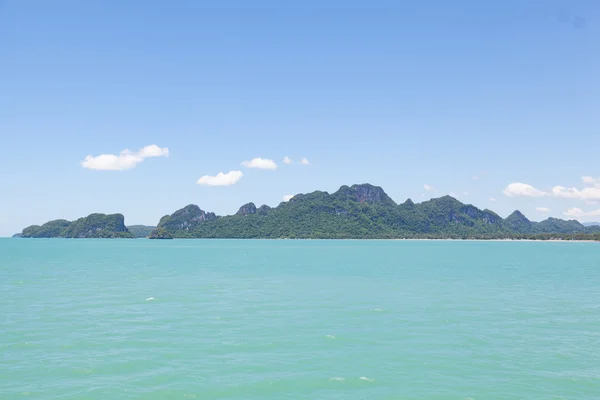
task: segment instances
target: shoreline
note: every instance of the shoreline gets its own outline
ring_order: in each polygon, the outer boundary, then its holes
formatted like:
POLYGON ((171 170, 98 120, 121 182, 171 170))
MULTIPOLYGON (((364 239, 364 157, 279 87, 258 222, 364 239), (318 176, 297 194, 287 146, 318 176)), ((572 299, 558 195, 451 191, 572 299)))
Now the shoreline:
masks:
POLYGON ((375 238, 371 239, 357 238, 326 239, 320 238, 230 238, 183 238, 161 239, 137 238, 62 238, 58 237, 54 238, 35 238, 9 237, 0 237, 0 239, 38 239, 50 240, 54 239, 67 240, 120 240, 125 240, 129 241, 138 239, 143 240, 163 241, 178 240, 192 241, 197 240, 238 240, 251 241, 255 240, 284 241, 288 240, 293 241, 440 241, 463 242, 539 242, 582 243, 600 243, 598 240, 583 240, 579 239, 575 240, 561 239, 471 239, 437 238, 436 239, 418 238, 375 238))

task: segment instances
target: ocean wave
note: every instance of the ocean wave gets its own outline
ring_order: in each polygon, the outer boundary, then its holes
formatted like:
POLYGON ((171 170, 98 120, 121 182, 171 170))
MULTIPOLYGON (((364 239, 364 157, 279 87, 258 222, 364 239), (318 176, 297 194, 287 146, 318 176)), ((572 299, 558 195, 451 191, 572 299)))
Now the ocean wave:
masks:
POLYGON ((373 382, 376 380, 374 379, 363 376, 362 376, 358 379, 369 382, 373 382))
POLYGON ((335 336, 333 335, 327 335, 325 336, 329 339, 335 339, 335 336))
POLYGON ((333 377, 328 380, 332 381, 345 381, 345 378, 341 377, 333 377))

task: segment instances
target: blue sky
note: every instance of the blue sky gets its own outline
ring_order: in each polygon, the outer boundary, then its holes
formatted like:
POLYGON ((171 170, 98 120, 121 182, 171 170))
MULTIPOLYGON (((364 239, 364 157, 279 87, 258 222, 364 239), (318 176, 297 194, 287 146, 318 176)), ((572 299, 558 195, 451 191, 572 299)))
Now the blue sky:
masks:
POLYGON ((379 185, 399 203, 409 197, 417 201, 452 193, 462 201, 506 215, 517 208, 536 221, 550 216, 600 220, 600 162, 600 78, 600 3, 596 1, 391 1, 357 2, 348 1, 256 2, 147 1, 109 2, 0 0, 0 134, 3 152, 0 158, 0 236, 11 235, 28 225, 58 218, 74 219, 93 212, 124 213, 127 224, 156 224, 161 216, 191 203, 219 214, 232 214, 245 202, 275 206, 287 195, 318 190, 334 191, 341 185, 367 182, 379 185), (250 168, 240 164, 258 158, 254 163, 275 169, 250 168), (224 179, 209 178, 234 171, 224 179), (212 186, 207 183, 231 183, 225 186, 212 186), (287 155, 294 163, 282 163, 287 155))

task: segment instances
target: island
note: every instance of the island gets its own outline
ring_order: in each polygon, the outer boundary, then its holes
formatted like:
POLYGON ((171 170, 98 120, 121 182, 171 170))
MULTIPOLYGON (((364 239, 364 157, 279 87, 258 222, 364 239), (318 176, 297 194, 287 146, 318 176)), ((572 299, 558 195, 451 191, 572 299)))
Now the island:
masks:
POLYGON ((470 239, 589 240, 600 241, 600 225, 586 226, 575 220, 566 220, 551 218, 538 222, 531 221, 517 209, 505 219, 489 209, 482 210, 470 204, 465 204, 450 195, 416 203, 409 199, 398 205, 381 188, 367 183, 349 186, 343 185, 334 193, 319 191, 297 195, 275 207, 265 205, 258 207, 252 202, 242 205, 234 215, 220 216, 192 204, 162 217, 155 228, 141 225, 125 226, 123 214, 93 214, 72 222, 62 219, 50 221, 40 226, 36 225, 25 228, 20 235, 25 238, 122 238, 146 237, 153 239, 194 238, 283 239, 470 239))
POLYGON ((23 229, 21 236, 24 238, 134 238, 133 234, 129 232, 124 223, 124 216, 121 214, 105 214, 95 213, 72 222, 62 219, 47 222, 40 226, 33 225, 23 229))
POLYGON ((257 208, 253 203, 244 204, 235 215, 221 216, 202 210, 196 205, 189 205, 161 218, 155 232, 149 238, 231 238, 300 239, 521 239, 544 240, 552 239, 575 240, 600 240, 600 226, 585 226, 575 220, 568 221, 552 218, 539 222, 530 221, 519 211, 515 211, 505 219, 489 209, 482 210, 470 204, 465 204, 449 195, 415 204, 410 198, 401 204, 395 203, 381 187, 368 184, 345 186, 331 194, 321 191, 297 195, 273 208, 265 205, 257 208))

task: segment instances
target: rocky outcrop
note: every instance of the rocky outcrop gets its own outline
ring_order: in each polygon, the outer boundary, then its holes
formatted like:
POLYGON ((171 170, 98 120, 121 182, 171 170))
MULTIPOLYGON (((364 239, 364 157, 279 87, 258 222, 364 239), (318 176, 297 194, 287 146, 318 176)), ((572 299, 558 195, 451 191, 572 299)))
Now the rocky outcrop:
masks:
POLYGON ((378 204, 382 203, 387 204, 396 204, 385 192, 381 187, 376 186, 369 184, 357 184, 350 187, 344 185, 332 196, 343 197, 348 197, 353 198, 360 203, 373 204, 378 204))
POLYGON ((251 215, 257 213, 257 209, 254 203, 250 202, 240 207, 240 208, 236 214, 237 215, 244 216, 251 215))
POLYGON ((189 205, 176 211, 168 217, 166 216, 162 218, 157 227, 162 227, 170 231, 187 231, 192 230, 197 225, 202 222, 215 220, 218 218, 215 213, 206 212, 198 207, 197 205, 189 205))

